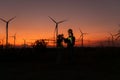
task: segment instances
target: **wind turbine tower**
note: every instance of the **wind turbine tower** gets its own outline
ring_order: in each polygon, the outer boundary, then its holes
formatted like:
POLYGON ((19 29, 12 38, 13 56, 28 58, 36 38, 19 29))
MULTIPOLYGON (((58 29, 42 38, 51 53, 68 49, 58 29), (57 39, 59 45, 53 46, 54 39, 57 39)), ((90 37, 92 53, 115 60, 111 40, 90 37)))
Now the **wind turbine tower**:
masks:
POLYGON ((87 33, 83 33, 79 27, 80 34, 82 35, 80 35, 81 41, 81 47, 84 47, 84 35, 89 34, 87 33))
POLYGON ((26 39, 23 39, 24 43, 24 47, 26 47, 26 39))
POLYGON ((16 44, 16 33, 12 36, 9 37, 13 37, 14 41, 14 48, 16 44))
POLYGON ((0 19, 1 20, 6 23, 6 48, 8 45, 8 31, 9 23, 15 18, 17 17, 14 17, 12 18, 7 21, 1 18, 0 19))
POLYGON ((113 48, 114 45, 114 35, 110 33, 109 33, 111 37, 111 42, 113 48))
POLYGON ((65 22, 67 20, 63 20, 58 22, 54 20, 54 19, 49 16, 48 16, 56 25, 55 24, 55 29, 56 37, 55 35, 56 41, 56 45, 57 47, 57 42, 58 30, 58 25, 61 23, 65 22))

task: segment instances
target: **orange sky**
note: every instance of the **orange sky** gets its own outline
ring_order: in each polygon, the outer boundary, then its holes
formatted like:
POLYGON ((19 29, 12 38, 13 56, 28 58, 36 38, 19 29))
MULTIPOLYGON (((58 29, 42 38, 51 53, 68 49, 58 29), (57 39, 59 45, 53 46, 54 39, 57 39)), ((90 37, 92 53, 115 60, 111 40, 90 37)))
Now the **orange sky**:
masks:
MULTIPOLYGON (((118 26, 120 19, 120 5, 117 3, 120 3, 120 1, 116 0, 107 0, 103 1, 99 0, 100 1, 94 0, 93 1, 87 0, 57 0, 51 0, 53 1, 47 0, 39 0, 41 1, 35 0, 10 0, 2 0, 4 1, 0 1, 0 7, 1 11, 0 13, 0 17, 6 20, 10 19, 12 17, 17 16, 15 17, 17 18, 10 22, 9 27, 9 36, 14 35, 12 34, 17 33, 17 38, 16 43, 19 44, 23 44, 23 39, 26 39, 27 42, 30 42, 35 41, 30 39, 43 39, 41 38, 53 39, 54 34, 53 34, 55 26, 55 24, 47 17, 50 16, 56 20, 57 21, 67 19, 67 21, 59 25, 59 33, 63 33, 66 38, 67 36, 67 30, 70 28, 72 28, 74 32, 74 37, 75 35, 76 39, 79 39, 80 33, 79 34, 79 29, 80 27, 83 32, 87 32, 89 34, 85 36, 85 40, 94 40, 92 41, 104 39, 108 37, 110 35, 107 33, 111 32, 112 33, 116 33, 119 28, 118 26)), ((0 22, 0 39, 5 39, 5 23, 1 21, 0 22)), ((10 36, 9 38, 9 42, 13 44, 13 40, 10 36)))

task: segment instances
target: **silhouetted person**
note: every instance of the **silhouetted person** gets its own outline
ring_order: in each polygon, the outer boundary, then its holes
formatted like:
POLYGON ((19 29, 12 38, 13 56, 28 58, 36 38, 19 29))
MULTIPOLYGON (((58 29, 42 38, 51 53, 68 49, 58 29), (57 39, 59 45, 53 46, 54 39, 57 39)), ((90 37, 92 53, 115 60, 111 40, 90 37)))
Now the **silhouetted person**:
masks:
POLYGON ((73 34, 73 30, 72 29, 68 29, 68 36, 65 40, 64 38, 64 41, 67 45, 68 51, 70 55, 70 63, 73 63, 74 61, 74 48, 75 42, 75 38, 73 34))
POLYGON ((57 46, 58 48, 62 48, 63 46, 62 41, 63 43, 63 34, 59 34, 57 37, 57 46))
POLYGON ((65 39, 64 40, 65 43, 67 43, 67 48, 73 48, 75 44, 75 37, 74 37, 72 29, 68 29, 68 37, 65 39))
POLYGON ((63 48, 63 44, 62 44, 64 40, 63 35, 64 34, 59 34, 57 37, 57 54, 56 63, 59 64, 61 63, 62 55, 61 51, 63 48))

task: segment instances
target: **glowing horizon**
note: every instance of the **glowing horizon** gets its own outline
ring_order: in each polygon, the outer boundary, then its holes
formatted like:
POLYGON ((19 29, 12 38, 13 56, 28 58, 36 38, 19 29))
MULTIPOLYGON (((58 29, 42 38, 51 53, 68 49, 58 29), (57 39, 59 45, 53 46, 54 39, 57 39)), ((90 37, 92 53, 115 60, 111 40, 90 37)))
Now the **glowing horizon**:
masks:
MULTIPOLYGON (((83 32, 87 32, 88 34, 89 35, 85 35, 85 40, 87 40, 94 41, 107 39, 108 36, 109 38, 109 32, 114 34, 118 31, 119 27, 118 26, 120 19, 120 4, 119 6, 120 1, 114 0, 97 1, 95 0, 91 1, 89 0, 83 1, 85 0, 69 0, 71 1, 66 0, 62 0, 58 1, 54 0, 51 1, 47 0, 39 0, 41 1, 35 0, 10 0, 2 0, 4 1, 0 1, 0 7, 1 11, 0 14, 0 18, 7 20, 12 17, 17 16, 15 17, 17 18, 10 22, 9 27, 9 36, 13 36, 16 32, 17 34, 16 44, 23 44, 23 39, 26 39, 28 43, 29 42, 33 42, 32 39, 53 39, 54 35, 54 32, 55 24, 47 17, 50 16, 56 20, 57 21, 58 21, 66 19, 68 20, 66 22, 59 25, 59 31, 60 35, 62 32, 66 38, 67 36, 67 31, 69 28, 73 29, 74 33, 74 35, 78 40, 80 36, 79 29, 80 27, 83 32)), ((5 23, 1 21, 0 22, 0 39, 3 39, 3 37, 5 42, 5 23)), ((13 43, 13 38, 9 37, 9 42, 12 43, 13 43)))

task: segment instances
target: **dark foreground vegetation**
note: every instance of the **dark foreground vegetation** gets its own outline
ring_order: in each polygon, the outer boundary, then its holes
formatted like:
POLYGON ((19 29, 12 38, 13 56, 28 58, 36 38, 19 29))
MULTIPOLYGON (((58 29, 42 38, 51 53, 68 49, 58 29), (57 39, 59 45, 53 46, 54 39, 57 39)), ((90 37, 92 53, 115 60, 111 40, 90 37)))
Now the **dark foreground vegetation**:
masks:
POLYGON ((120 48, 108 47, 101 48, 99 47, 95 48, 91 48, 87 47, 89 48, 74 48, 73 53, 74 51, 74 61, 71 65, 70 60, 70 50, 66 48, 59 49, 53 48, 16 48, 0 49, 0 75, 1 73, 0 79, 3 80, 30 80, 28 79, 37 80, 46 80, 51 79, 60 80, 64 79, 71 80, 91 80, 89 79, 96 80, 119 80, 120 74, 120 48))

